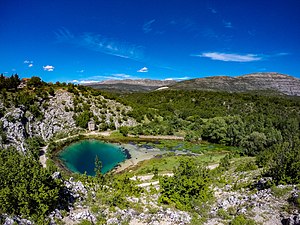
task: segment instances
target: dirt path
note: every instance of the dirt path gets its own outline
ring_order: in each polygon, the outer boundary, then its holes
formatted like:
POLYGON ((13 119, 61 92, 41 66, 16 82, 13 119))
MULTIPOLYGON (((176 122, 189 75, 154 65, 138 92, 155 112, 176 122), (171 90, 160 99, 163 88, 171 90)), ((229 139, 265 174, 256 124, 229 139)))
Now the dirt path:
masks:
POLYGON ((43 167, 46 168, 46 163, 47 159, 46 154, 48 147, 48 143, 47 145, 41 148, 41 152, 42 154, 39 158, 39 160, 43 167))

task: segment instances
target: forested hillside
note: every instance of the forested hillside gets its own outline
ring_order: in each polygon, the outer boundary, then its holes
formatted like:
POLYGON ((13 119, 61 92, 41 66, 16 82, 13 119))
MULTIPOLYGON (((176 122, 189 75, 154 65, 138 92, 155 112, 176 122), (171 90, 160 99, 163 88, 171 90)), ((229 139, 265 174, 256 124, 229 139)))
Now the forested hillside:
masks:
MULTIPOLYGON (((123 95, 119 96, 119 100, 127 104, 132 106, 133 110, 129 114, 142 124, 129 129, 129 133, 136 135, 146 134, 157 135, 183 135, 187 141, 195 142, 202 140, 225 145, 241 147, 241 153, 246 155, 253 156, 259 155, 260 165, 266 164, 268 160, 275 162, 279 160, 288 167, 292 165, 299 149, 299 143, 300 131, 299 127, 300 121, 300 97, 269 96, 247 93, 249 94, 219 92, 197 91, 176 91, 169 90, 147 93, 139 93, 123 95), (282 157, 281 152, 292 152, 284 159, 275 157, 282 157)), ((278 179, 287 182, 292 182, 282 174, 278 179)), ((289 176, 295 176, 294 172, 281 170, 282 173, 290 173, 289 176)), ((281 167, 278 163, 276 166, 281 167)))

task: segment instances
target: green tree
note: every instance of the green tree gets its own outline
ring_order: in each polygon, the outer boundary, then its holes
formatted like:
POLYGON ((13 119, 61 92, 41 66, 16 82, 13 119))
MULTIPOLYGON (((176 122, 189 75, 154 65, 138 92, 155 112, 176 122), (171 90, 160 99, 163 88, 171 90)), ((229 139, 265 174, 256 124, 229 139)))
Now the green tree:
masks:
POLYGON ((256 132, 256 131, 246 136, 241 142, 241 144, 244 149, 244 153, 248 154, 249 155, 255 155, 260 152, 264 150, 267 142, 267 138, 265 134, 264 133, 256 132))
POLYGON ((224 118, 220 117, 214 117, 216 118, 208 119, 203 127, 203 129, 202 138, 214 143, 226 143, 227 141, 226 136, 227 138, 227 123, 226 123, 224 118))
POLYGON ((76 125, 82 128, 87 128, 88 122, 90 121, 91 113, 89 111, 85 111, 81 113, 77 116, 75 118, 76 125))
POLYGON ((39 162, 27 155, 26 156, 19 153, 14 149, 9 149, 7 150, 0 150, 0 212, 9 214, 10 215, 19 215, 25 217, 29 217, 39 222, 45 221, 45 216, 58 206, 59 194, 62 187, 60 180, 53 180, 48 171, 40 166, 39 162))
POLYGON ((273 146, 271 149, 273 153, 271 159, 270 166, 267 172, 274 179, 277 184, 299 184, 300 182, 300 141, 296 137, 293 141, 289 142, 279 143, 273 146))
POLYGON ((121 126, 119 129, 120 133, 124 136, 126 137, 127 135, 128 137, 129 129, 127 126, 121 126))
POLYGON ((40 77, 34 76, 33 77, 32 76, 28 82, 27 81, 27 86, 30 87, 40 87, 44 85, 44 83, 41 79, 40 77))
POLYGON ((208 187, 209 183, 209 177, 208 170, 201 166, 196 164, 194 160, 190 158, 185 158, 180 161, 179 167, 173 169, 174 177, 165 177, 160 178, 161 194, 159 201, 164 204, 174 204, 178 208, 184 210, 188 210, 193 208, 193 203, 198 201, 205 202, 211 197, 208 187))

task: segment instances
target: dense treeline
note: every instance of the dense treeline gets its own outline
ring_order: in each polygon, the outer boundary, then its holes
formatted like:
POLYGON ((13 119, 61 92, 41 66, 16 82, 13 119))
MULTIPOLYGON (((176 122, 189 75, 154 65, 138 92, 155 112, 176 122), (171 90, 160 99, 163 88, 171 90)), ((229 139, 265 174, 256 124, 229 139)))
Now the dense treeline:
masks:
POLYGON ((262 150, 282 140, 288 140, 295 136, 299 136, 300 110, 300 98, 273 96, 267 96, 252 94, 194 91, 161 91, 159 92, 129 94, 120 96, 125 102, 134 108, 130 115, 134 117, 139 121, 144 122, 142 126, 134 128, 131 132, 135 134, 173 134, 177 132, 183 131, 187 134, 186 139, 191 140, 201 138, 210 142, 244 147, 246 154, 254 155, 262 150))
POLYGON ((0 90, 5 89, 12 89, 16 90, 19 85, 21 82, 19 76, 17 74, 13 75, 10 77, 5 77, 2 73, 0 76, 0 90))
POLYGON ((258 156, 258 164, 266 166, 268 174, 272 176, 276 183, 300 183, 300 177, 298 172, 300 168, 298 157, 299 153, 300 121, 300 98, 298 97, 264 95, 252 93, 233 93, 201 91, 168 90, 145 93, 124 94, 119 95, 119 100, 131 105, 133 109, 130 115, 134 117, 142 123, 139 126, 129 129, 129 133, 137 135, 144 134, 150 134, 154 135, 163 134, 171 135, 176 134, 184 134, 187 141, 192 141, 205 140, 214 143, 240 147, 242 150, 242 154, 258 156))

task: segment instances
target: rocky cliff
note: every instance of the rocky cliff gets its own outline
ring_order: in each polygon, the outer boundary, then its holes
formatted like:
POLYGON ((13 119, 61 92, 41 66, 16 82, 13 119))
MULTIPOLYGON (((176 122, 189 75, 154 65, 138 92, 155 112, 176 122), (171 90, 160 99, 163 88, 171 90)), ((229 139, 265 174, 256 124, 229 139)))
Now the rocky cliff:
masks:
POLYGON ((41 114, 38 118, 34 114, 21 105, 17 106, 16 105, 4 106, 0 99, 0 109, 3 115, 0 119, 1 129, 5 136, 0 136, 0 146, 3 147, 14 146, 19 150, 26 151, 25 138, 40 136, 45 142, 59 134, 65 136, 69 135, 73 132, 77 132, 83 129, 76 125, 74 117, 80 116, 81 111, 79 110, 75 111, 75 103, 77 100, 76 107, 79 108, 87 108, 96 124, 96 129, 106 129, 113 126, 115 128, 122 126, 131 126, 136 124, 135 120, 127 116, 128 111, 132 109, 113 100, 107 99, 102 96, 83 95, 75 96, 74 94, 62 89, 55 91, 54 96, 49 96, 45 99, 39 97, 35 102, 41 114))

